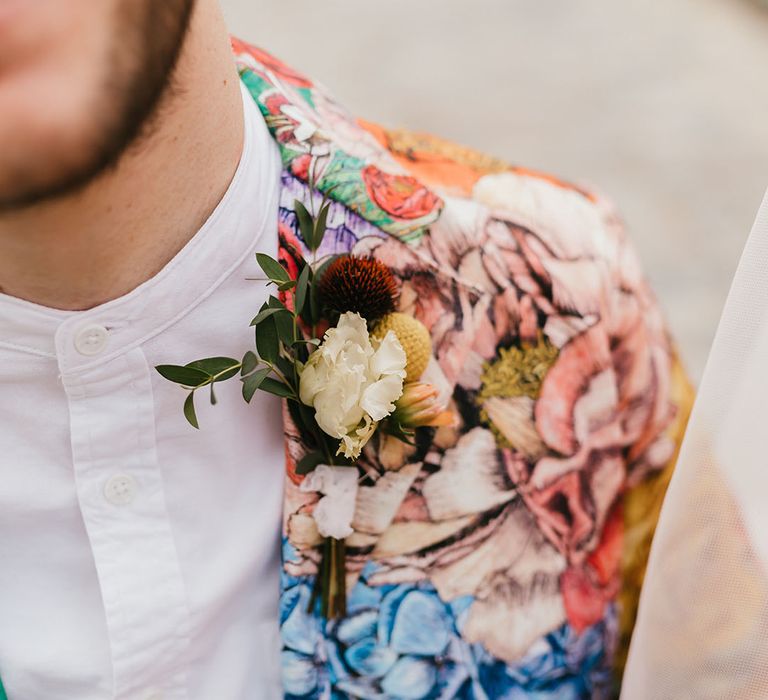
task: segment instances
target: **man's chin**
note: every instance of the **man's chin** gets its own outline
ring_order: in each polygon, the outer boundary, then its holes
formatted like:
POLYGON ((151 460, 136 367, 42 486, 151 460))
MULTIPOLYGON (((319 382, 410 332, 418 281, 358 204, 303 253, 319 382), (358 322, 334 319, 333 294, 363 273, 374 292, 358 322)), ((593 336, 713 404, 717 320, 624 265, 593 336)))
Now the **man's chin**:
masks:
MULTIPOLYGON (((15 53, 0 68, 0 212, 32 206, 80 191, 118 160, 124 152, 150 132, 147 126, 168 86, 188 28, 194 0, 115 0, 99 7, 109 16, 95 22, 81 39, 87 48, 73 51, 74 32, 67 32, 44 51, 15 53)), ((75 7, 92 17, 87 0, 73 1, 75 7)), ((48 36, 57 36, 56 27, 49 27, 48 36)))
POLYGON ((56 84, 46 91, 41 90, 41 82, 16 76, 0 80, 0 156, 0 212, 28 206, 75 191, 91 180, 102 167, 106 157, 98 143, 107 141, 106 134, 100 133, 110 129, 109 117, 93 98, 84 87, 79 90, 71 88, 68 94, 56 84), (96 117, 100 112, 103 116, 101 125, 96 117))
POLYGON ((106 156, 75 164, 61 159, 58 166, 49 154, 30 155, 30 160, 22 164, 4 163, 0 158, 0 215, 37 206, 49 202, 75 195, 83 190, 108 167, 110 160, 106 156))

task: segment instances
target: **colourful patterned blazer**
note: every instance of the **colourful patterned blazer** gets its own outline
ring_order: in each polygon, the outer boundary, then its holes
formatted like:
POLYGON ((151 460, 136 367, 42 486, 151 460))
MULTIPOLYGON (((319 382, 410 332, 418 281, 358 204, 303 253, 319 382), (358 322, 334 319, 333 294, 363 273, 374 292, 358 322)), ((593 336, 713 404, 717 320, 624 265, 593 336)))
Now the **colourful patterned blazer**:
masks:
POLYGON ((678 362, 655 301, 616 214, 606 202, 589 191, 428 136, 388 130, 353 118, 319 85, 259 49, 233 41, 241 75, 281 149, 283 165, 279 228, 281 261, 292 274, 307 251, 297 225, 293 201, 319 202, 324 193, 333 201, 321 254, 348 252, 385 261, 400 281, 400 309, 418 317, 430 330, 436 354, 427 372, 461 419, 458 427, 421 430, 415 447, 387 439, 370 442, 359 465, 362 482, 351 536, 347 539, 349 604, 346 619, 328 622, 308 611, 320 540, 311 512, 318 496, 300 491, 295 466, 305 450, 286 413, 286 484, 281 614, 285 698, 396 699, 604 698, 613 696, 633 618, 651 537, 690 406, 691 391, 678 362))

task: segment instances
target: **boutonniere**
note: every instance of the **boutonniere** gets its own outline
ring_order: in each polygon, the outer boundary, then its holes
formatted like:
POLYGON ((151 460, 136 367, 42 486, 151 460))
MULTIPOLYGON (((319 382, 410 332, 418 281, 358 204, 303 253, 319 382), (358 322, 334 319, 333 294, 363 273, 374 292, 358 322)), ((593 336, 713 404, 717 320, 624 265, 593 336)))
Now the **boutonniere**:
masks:
POLYGON ((345 538, 352 534, 359 477, 356 463, 362 451, 377 431, 412 444, 418 428, 452 424, 454 416, 444 408, 434 387, 419 381, 433 353, 428 329, 414 317, 397 311, 398 283, 389 268, 376 259, 342 255, 316 258, 326 230, 330 201, 324 199, 316 216, 297 200, 295 206, 301 234, 313 260, 301 260, 295 279, 277 260, 259 252, 256 257, 268 283, 277 288, 250 323, 255 329, 255 347, 239 359, 223 357, 205 358, 183 366, 161 365, 155 368, 162 376, 189 391, 182 410, 191 426, 199 427, 194 405, 196 392, 207 389, 212 403, 216 402, 214 385, 240 375, 244 400, 249 403, 256 391, 265 391, 284 398, 306 451, 296 466, 297 475, 304 478, 299 488, 319 494, 312 513, 319 533, 324 538, 312 609, 319 598, 323 617, 338 618, 346 613, 346 569, 345 538))

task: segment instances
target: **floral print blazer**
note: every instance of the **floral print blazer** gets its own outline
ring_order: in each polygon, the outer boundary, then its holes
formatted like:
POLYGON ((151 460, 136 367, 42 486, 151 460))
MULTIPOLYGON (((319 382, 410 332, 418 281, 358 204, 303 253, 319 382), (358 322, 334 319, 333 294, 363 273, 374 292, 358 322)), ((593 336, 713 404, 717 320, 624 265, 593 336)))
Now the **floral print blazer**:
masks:
POLYGON ((617 216, 604 200, 584 189, 428 136, 389 130, 353 118, 322 87, 259 49, 233 40, 240 72, 280 148, 284 165, 279 216, 280 259, 291 273, 307 251, 297 224, 293 201, 333 200, 321 255, 347 252, 384 261, 400 280, 400 310, 418 317, 431 332, 435 355, 426 373, 461 419, 456 427, 422 430, 415 447, 387 439, 370 442, 360 462, 361 485, 348 550, 348 616, 329 622, 307 611, 318 563, 319 537, 311 513, 318 496, 300 491, 295 466, 305 450, 286 413, 286 483, 281 614, 284 689, 286 699, 432 699, 612 698, 632 625, 650 540, 692 398, 654 299, 617 216))

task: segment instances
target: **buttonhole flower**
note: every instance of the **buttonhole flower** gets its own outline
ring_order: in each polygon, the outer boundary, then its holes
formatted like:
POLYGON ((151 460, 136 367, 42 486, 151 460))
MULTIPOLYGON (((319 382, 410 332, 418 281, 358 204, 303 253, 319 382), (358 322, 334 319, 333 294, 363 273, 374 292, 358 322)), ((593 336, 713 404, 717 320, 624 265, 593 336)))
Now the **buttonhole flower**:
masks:
POLYGON ((366 320, 354 312, 346 312, 340 316, 337 326, 327 331, 321 345, 311 355, 301 371, 299 385, 301 402, 315 409, 315 421, 324 432, 340 441, 337 453, 349 459, 357 459, 379 423, 395 410, 395 402, 402 395, 407 357, 394 332, 387 332, 383 337, 372 339, 369 334, 366 320))

